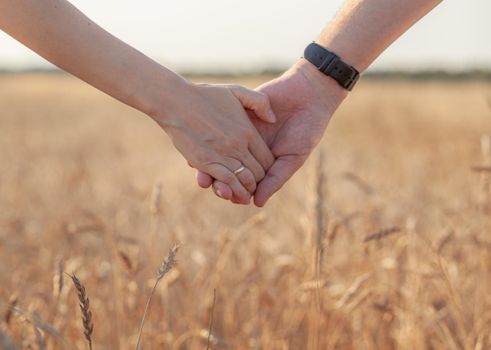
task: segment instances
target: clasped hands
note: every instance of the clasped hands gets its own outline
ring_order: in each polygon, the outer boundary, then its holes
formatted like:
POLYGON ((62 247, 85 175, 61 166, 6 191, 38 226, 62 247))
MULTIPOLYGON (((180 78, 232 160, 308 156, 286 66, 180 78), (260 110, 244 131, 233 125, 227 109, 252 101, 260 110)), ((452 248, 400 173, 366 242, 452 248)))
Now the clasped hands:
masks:
POLYGON ((200 187, 207 188, 212 187, 216 195, 237 204, 250 204, 252 197, 256 205, 262 207, 274 193, 278 191, 303 164, 320 140, 332 115, 346 96, 346 92, 331 79, 321 74, 308 62, 301 60, 281 76, 259 87, 254 91, 235 85, 195 85, 190 89, 183 90, 182 96, 188 103, 174 106, 161 118, 157 112, 153 117, 170 136, 175 146, 187 160, 189 165, 198 170, 197 181, 200 187), (179 118, 169 118, 168 115, 179 115, 179 118))

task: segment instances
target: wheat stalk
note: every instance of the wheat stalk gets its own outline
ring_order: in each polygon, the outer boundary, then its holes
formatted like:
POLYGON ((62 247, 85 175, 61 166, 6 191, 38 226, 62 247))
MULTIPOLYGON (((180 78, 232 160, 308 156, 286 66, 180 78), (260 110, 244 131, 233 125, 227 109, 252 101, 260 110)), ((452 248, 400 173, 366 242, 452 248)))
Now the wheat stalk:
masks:
POLYGON ((321 273, 322 262, 325 248, 324 243, 326 231, 325 204, 325 187, 324 161, 324 154, 322 150, 319 150, 315 174, 315 200, 313 209, 315 221, 315 227, 312 233, 312 247, 313 251, 312 262, 312 270, 314 277, 321 273))
MULTIPOLYGON (((323 149, 320 149, 318 155, 315 174, 315 191, 314 196, 315 200, 313 210, 314 211, 315 225, 312 230, 312 237, 311 241, 312 249, 312 273, 314 281, 319 281, 319 277, 322 272, 323 259, 325 248, 324 242, 326 233, 326 229, 325 208, 324 204, 325 200, 325 188, 324 157, 323 149)), ((309 334, 307 348, 312 349, 318 348, 319 342, 319 333, 321 318, 320 313, 322 301, 321 296, 319 292, 320 286, 314 292, 311 308, 310 317, 310 321, 312 325, 309 334)))
POLYGON ((176 263, 176 254, 180 247, 179 243, 178 245, 173 246, 169 251, 167 258, 163 262, 159 268, 156 280, 146 304, 140 326, 139 331, 138 338, 136 346, 136 350, 140 349, 141 342, 143 329, 151 301, 155 293, 157 287, 159 283, 166 274, 173 268, 176 263))
POLYGON ((84 286, 74 273, 71 274, 73 275, 69 275, 72 280, 77 291, 79 301, 79 305, 82 313, 82 321, 84 329, 84 334, 89 346, 89 350, 92 350, 92 335, 94 326, 92 322, 92 314, 90 308, 90 302, 84 286))
POLYGON ((345 306, 351 302, 357 294, 362 288, 372 275, 370 273, 366 273, 355 279, 355 280, 345 292, 336 304, 336 308, 341 308, 345 306))
POLYGON ((154 215, 158 214, 161 208, 161 201, 162 183, 161 181, 157 181, 152 190, 150 204, 150 212, 154 215))
POLYGON ((491 188, 491 179, 490 175, 491 169, 491 135, 484 134, 481 138, 481 149, 483 162, 483 166, 477 169, 481 174, 481 183, 482 199, 482 203, 483 211, 486 212, 490 210, 491 204, 491 194, 490 196, 491 188))
POLYGON ((326 245, 330 246, 331 245, 333 244, 341 227, 346 226, 354 219, 360 216, 360 212, 354 212, 352 213, 347 215, 343 218, 332 224, 332 229, 331 227, 330 231, 327 236, 327 241, 326 245))
POLYGON ((60 298, 64 285, 64 260, 63 258, 59 258, 56 265, 56 273, 53 279, 53 292, 56 298, 60 298))
POLYGON ((438 239, 435 244, 434 247, 437 253, 440 253, 447 244, 454 239, 455 236, 453 231, 450 231, 445 234, 438 239))
POLYGON ((361 177, 354 173, 350 172, 345 172, 343 175, 344 178, 349 181, 356 185, 363 193, 367 195, 371 195, 374 193, 374 189, 364 180, 361 177))
POLYGON ((213 300, 211 310, 211 314, 208 332, 207 341, 207 345, 206 349, 208 350, 210 349, 210 345, 212 334, 213 325, 214 319, 214 312, 216 301, 216 289, 214 289, 213 294, 213 300))

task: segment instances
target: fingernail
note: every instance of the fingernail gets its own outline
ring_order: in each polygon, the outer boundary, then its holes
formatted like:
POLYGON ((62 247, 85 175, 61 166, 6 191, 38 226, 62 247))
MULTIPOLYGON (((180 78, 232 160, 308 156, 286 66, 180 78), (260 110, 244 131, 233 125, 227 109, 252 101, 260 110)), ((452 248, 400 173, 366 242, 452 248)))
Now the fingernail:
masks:
POLYGON ((220 198, 224 199, 224 197, 222 193, 218 188, 215 192, 220 198))
POLYGON ((271 122, 276 122, 276 117, 273 111, 271 110, 269 110, 268 113, 268 117, 270 118, 271 122))

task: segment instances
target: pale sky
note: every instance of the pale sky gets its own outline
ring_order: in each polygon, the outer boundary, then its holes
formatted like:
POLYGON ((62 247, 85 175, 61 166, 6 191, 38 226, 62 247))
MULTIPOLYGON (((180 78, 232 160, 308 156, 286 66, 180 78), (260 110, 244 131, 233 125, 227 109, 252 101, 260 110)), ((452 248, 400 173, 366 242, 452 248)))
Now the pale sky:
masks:
MULTIPOLYGON (((300 57, 306 44, 313 40, 326 23, 335 15, 344 0, 181 0, 177 1, 155 0, 126 1, 122 0, 72 0, 74 4, 105 29, 160 62, 174 69, 246 70, 276 66, 287 66, 300 57)), ((373 65, 373 69, 466 68, 491 68, 491 0, 445 0, 441 5, 411 29, 385 52, 373 65)), ((46 67, 48 63, 0 31, 0 68, 46 67)))

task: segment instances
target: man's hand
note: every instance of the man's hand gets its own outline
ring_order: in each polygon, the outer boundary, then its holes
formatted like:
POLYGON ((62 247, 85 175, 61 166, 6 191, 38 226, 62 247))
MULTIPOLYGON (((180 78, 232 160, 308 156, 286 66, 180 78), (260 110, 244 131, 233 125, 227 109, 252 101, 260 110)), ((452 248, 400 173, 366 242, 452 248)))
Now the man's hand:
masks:
MULTIPOLYGON (((255 204, 260 207, 264 206, 270 197, 282 187, 289 179, 304 163, 315 147, 319 143, 331 117, 344 99, 347 93, 333 80, 319 72, 314 66, 304 60, 301 60, 280 77, 260 86, 258 90, 268 95, 272 107, 277 119, 276 124, 267 124, 251 114, 251 119, 271 150, 276 159, 264 178, 258 185, 254 197, 255 204)), ((214 181, 209 175, 199 172, 197 178, 198 184, 205 189, 212 185, 216 194, 225 199, 236 201, 229 186, 219 181, 214 181)))

